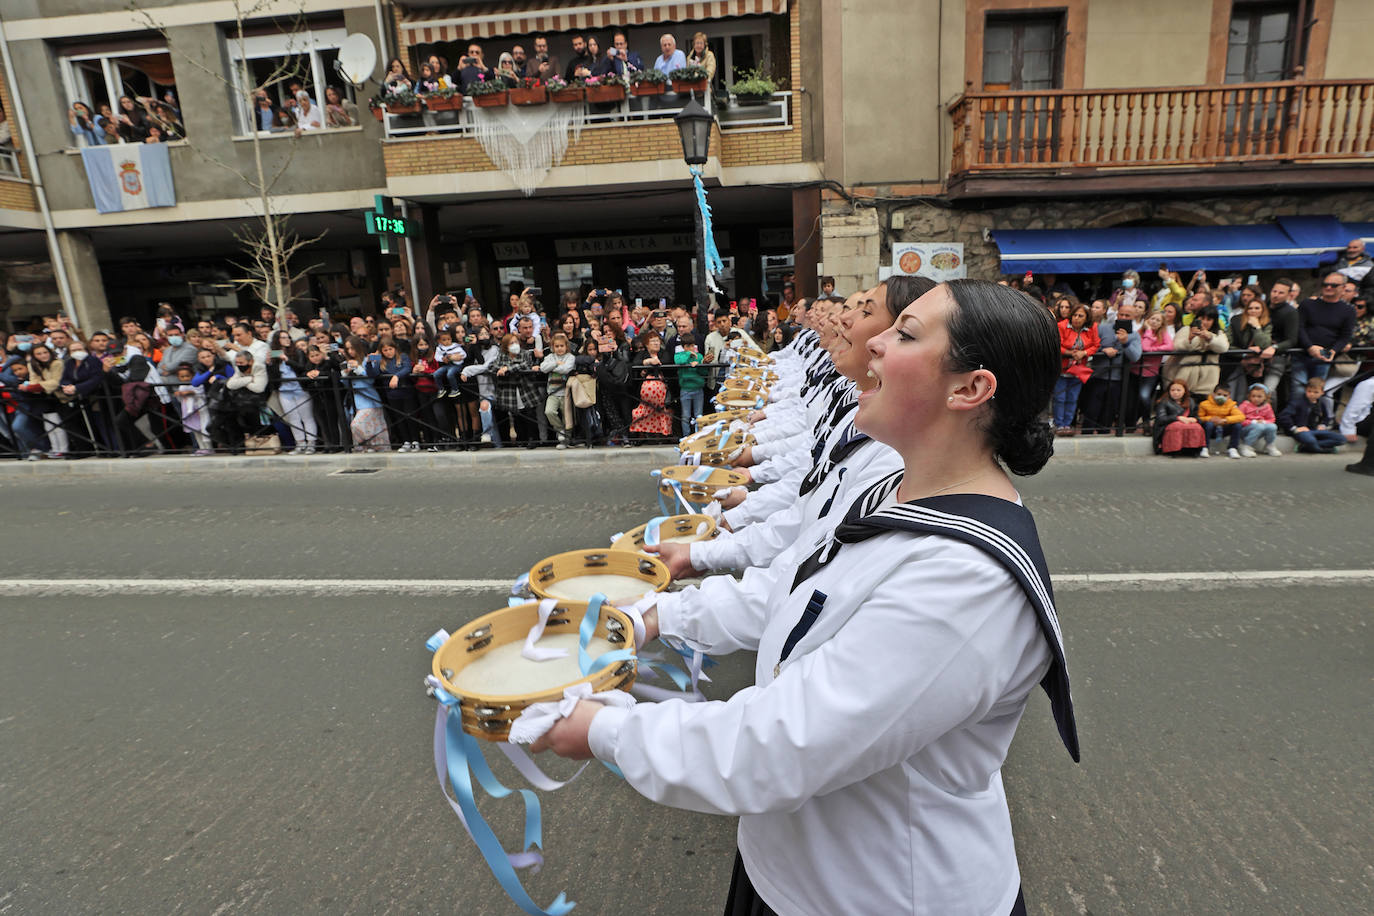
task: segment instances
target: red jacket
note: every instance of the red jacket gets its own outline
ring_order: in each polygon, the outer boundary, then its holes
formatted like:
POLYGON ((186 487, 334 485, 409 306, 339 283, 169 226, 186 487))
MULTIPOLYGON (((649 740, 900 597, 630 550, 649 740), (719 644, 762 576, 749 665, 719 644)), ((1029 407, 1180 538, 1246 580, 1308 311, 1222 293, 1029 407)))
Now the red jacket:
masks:
POLYGON ((1096 329, 1089 324, 1077 330, 1071 327, 1067 318, 1059 322, 1061 353, 1063 358, 1061 372, 1072 376, 1084 383, 1093 374, 1088 362, 1089 358, 1100 348, 1100 342, 1096 329), (1069 354, 1076 349, 1082 349, 1086 355, 1080 360, 1074 360, 1069 354))

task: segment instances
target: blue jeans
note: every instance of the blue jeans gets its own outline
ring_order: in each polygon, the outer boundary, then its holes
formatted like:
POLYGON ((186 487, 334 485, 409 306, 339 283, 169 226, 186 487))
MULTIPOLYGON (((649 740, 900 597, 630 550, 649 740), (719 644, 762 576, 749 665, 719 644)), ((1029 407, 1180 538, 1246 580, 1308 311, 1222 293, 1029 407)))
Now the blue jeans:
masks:
POLYGON ((680 394, 682 436, 689 436, 693 430, 693 421, 702 414, 704 405, 704 389, 681 389, 680 394))
POLYGON ((1309 430, 1302 432, 1294 432, 1293 437, 1298 443, 1298 450, 1306 452, 1326 452, 1335 447, 1346 444, 1344 437, 1338 430, 1309 430))
POLYGON ((1072 425, 1077 408, 1079 395, 1084 384, 1075 377, 1066 375, 1061 377, 1056 381, 1053 397, 1053 409, 1054 425, 1059 428, 1066 428, 1072 425))
POLYGON ((1274 445, 1277 429, 1276 423, 1251 422, 1242 429, 1242 438, 1245 445, 1254 447, 1258 442, 1263 442, 1263 447, 1270 447, 1274 445))
POLYGON ((440 392, 458 391, 462 366, 455 364, 448 364, 439 367, 434 373, 434 380, 440 392))
POLYGON ((491 410, 480 410, 479 413, 482 432, 486 434, 490 437, 492 445, 496 448, 502 448, 502 441, 491 410))
POLYGON ((1228 448, 1238 448, 1242 429, 1240 424, 1224 424, 1207 421, 1202 424, 1208 443, 1214 439, 1224 436, 1228 437, 1228 448))
POLYGON ((1292 360, 1290 398, 1301 397, 1309 378, 1327 379, 1332 363, 1304 355, 1295 355, 1292 360))
POLYGON ((41 416, 37 407, 20 401, 11 419, 12 430, 21 454, 34 451, 47 451, 47 441, 41 416))

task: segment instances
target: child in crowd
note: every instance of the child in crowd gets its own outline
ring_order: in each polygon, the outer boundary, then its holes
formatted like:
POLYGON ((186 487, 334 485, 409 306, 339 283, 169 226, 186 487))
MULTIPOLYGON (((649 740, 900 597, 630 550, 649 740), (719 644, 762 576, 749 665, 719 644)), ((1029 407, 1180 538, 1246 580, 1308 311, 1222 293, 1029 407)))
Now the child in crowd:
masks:
MULTIPOLYGON (((1212 396, 1198 405, 1197 418, 1201 424, 1208 442, 1224 435, 1228 438, 1228 457, 1235 459, 1241 458, 1240 445, 1240 437, 1245 418, 1235 401, 1230 398, 1229 388, 1225 383, 1213 387, 1212 396)), ((1205 445, 1198 457, 1209 457, 1208 449, 1205 445)))
POLYGON ((455 330, 450 326, 445 326, 437 332, 437 342, 433 358, 439 367, 434 372, 434 381, 438 390, 437 397, 456 398, 459 394, 459 386, 463 364, 466 359, 466 352, 462 346, 455 342, 455 330))
POLYGON ((1277 457, 1283 453, 1275 445, 1277 422, 1270 402, 1268 390, 1263 383, 1257 382, 1250 386, 1246 400, 1239 404, 1239 409, 1245 418, 1242 428, 1242 444, 1240 450, 1242 457, 1256 457, 1255 445, 1260 442, 1264 443, 1263 450, 1266 455, 1277 457))
POLYGON ((174 392, 179 409, 183 429, 191 435, 197 447, 194 454, 200 456, 212 454, 212 445, 209 433, 209 416, 208 401, 202 387, 196 386, 194 382, 195 373, 191 364, 183 363, 175 369, 178 386, 174 392))
POLYGON ((1336 453, 1345 440, 1344 436, 1337 430, 1331 428, 1332 420, 1330 412, 1324 401, 1325 379, 1313 378, 1308 380, 1302 397, 1293 398, 1278 418, 1278 425, 1291 434, 1298 443, 1297 452, 1328 454, 1336 453))
POLYGON ((567 379, 573 373, 576 357, 570 350, 568 338, 562 333, 555 333, 551 340, 551 352, 545 356, 539 368, 548 378, 544 414, 551 428, 557 433, 556 449, 567 449, 569 424, 564 417, 567 379))
POLYGON ((695 419, 703 413, 705 377, 704 371, 697 368, 703 361, 698 340, 695 333, 689 331, 685 333, 679 333, 678 342, 679 347, 674 357, 675 364, 684 368, 678 369, 678 380, 680 396, 682 436, 690 435, 693 430, 695 419))
POLYGON ((1192 415, 1191 401, 1186 383, 1176 379, 1170 383, 1166 392, 1162 394, 1156 406, 1155 421, 1153 433, 1154 447, 1157 453, 1176 456, 1183 454, 1201 455, 1206 454, 1207 439, 1196 417, 1192 415))

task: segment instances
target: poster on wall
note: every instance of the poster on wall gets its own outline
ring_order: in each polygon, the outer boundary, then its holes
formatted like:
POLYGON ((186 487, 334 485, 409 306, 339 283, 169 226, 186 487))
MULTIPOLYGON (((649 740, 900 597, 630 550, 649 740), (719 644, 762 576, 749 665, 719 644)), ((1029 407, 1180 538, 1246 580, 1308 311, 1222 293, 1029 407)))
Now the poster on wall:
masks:
POLYGON ((894 243, 892 251, 892 274, 926 277, 937 282, 967 278, 963 243, 938 243, 894 243))

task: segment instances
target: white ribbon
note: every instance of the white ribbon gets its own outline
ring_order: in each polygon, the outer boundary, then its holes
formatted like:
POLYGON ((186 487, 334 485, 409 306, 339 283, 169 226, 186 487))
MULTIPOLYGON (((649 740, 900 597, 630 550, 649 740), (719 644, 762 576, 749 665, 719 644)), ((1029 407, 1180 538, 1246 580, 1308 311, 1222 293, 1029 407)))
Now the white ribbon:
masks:
POLYGON ((548 732, 559 719, 569 717, 580 700, 590 700, 617 708, 629 708, 635 704, 635 698, 622 690, 611 690, 593 694, 591 684, 584 682, 565 688, 563 700, 530 704, 511 725, 508 741, 512 744, 532 744, 548 732))
POLYGON ((538 619, 535 625, 529 630, 521 652, 522 657, 538 662, 567 657, 569 653, 566 649, 556 649, 540 648, 535 645, 544 633, 549 617, 556 605, 556 599, 542 599, 538 607, 538 619))

